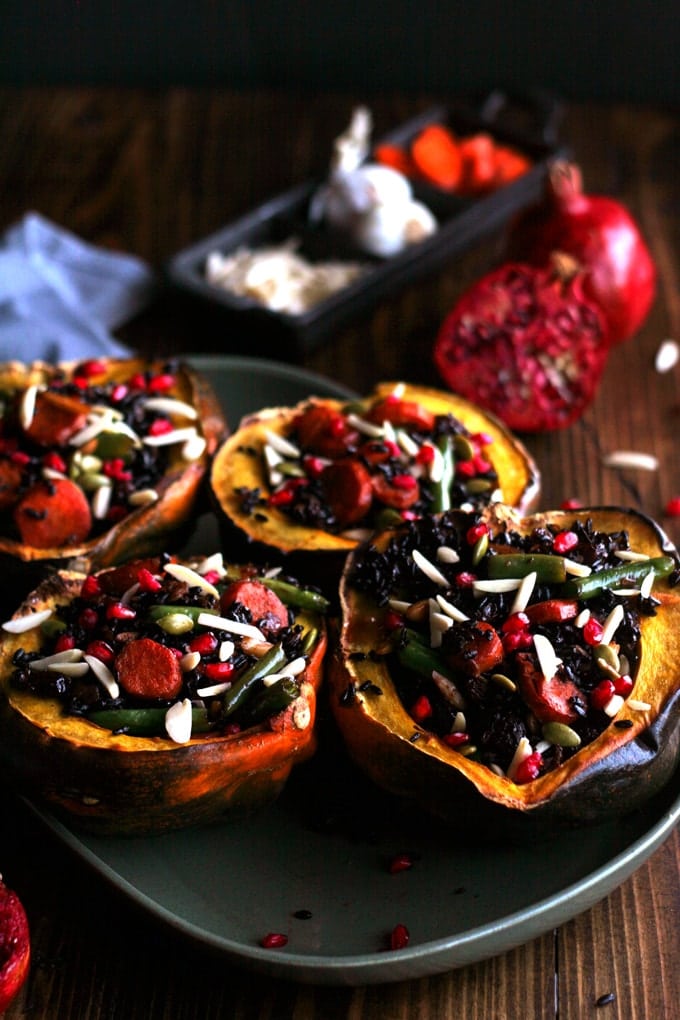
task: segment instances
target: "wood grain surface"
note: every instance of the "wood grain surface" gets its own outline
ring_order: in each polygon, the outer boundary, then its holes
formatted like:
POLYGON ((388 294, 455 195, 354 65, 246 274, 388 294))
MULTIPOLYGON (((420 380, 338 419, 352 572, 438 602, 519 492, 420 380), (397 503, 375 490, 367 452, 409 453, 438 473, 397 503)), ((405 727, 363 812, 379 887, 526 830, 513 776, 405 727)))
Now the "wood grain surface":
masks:
MULTIPOLYGON (((662 1020, 680 1015, 680 839, 677 830, 630 879, 594 907, 546 935, 501 956, 445 974, 400 983, 354 988, 318 987, 265 978, 231 966, 140 911, 55 840, 12 791, 0 786, 0 871, 26 903, 32 928, 33 964, 29 983, 7 1013, 8 1020, 205 1020, 224 1017, 254 1020, 575 1020, 592 1017, 626 1020, 662 1020)), ((160 270, 173 254, 280 190, 325 169, 332 138, 344 127, 357 96, 170 90, 0 89, 0 230, 32 208, 96 244, 138 254, 160 270)), ((527 440, 543 475, 543 508, 575 496, 585 504, 636 505, 660 520, 676 543, 680 540, 680 519, 663 516, 667 500, 680 494, 680 369, 661 375, 653 371, 654 354, 664 337, 680 338, 680 119, 678 111, 647 107, 576 105, 567 109, 561 131, 581 164, 588 190, 616 195, 630 207, 648 239, 659 270, 658 298, 640 335, 612 353, 596 402, 573 428, 527 440), (611 471, 602 467, 601 454, 613 449, 634 449, 657 454, 661 468, 653 473, 611 471)), ((426 280, 405 289, 298 360, 361 392, 378 380, 403 378, 437 386, 429 351, 439 322, 458 294, 498 259, 500 236, 491 236, 426 280)), ((212 310, 164 289, 147 311, 118 335, 148 354, 196 352, 251 353, 248 336, 224 323, 212 310)), ((442 97, 384 96, 371 101, 378 130, 385 129, 442 97)), ((275 347, 272 354, 284 360, 290 352, 275 347)))

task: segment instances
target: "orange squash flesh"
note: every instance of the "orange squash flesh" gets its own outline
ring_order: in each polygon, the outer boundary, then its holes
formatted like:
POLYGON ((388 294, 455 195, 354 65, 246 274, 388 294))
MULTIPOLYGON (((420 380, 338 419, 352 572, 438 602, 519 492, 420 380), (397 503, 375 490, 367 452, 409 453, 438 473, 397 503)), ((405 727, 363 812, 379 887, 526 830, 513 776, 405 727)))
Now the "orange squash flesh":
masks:
MULTIPOLYGON (((295 523, 279 508, 269 505, 261 513, 252 513, 244 509, 238 489, 259 489, 266 498, 270 491, 263 467, 262 452, 268 431, 286 435, 295 419, 309 401, 292 408, 268 408, 245 418, 216 454, 211 473, 211 491, 219 514, 247 540, 268 553, 315 553, 345 555, 357 546, 358 539, 295 523)), ((399 386, 404 400, 418 403, 435 414, 451 414, 463 424, 471 434, 486 433, 494 439, 488 450, 488 457, 497 473, 504 501, 527 512, 535 503, 539 489, 539 475, 535 463, 523 445, 494 417, 455 395, 424 387, 385 382, 378 385, 363 404, 386 398, 399 386)), ((310 398, 338 411, 346 404, 338 400, 310 398)))
MULTIPOLYGON (((294 765, 312 755, 316 747, 315 718, 327 639, 323 616, 298 610, 295 622, 316 633, 301 682, 301 694, 309 711, 309 721, 300 729, 284 714, 275 730, 265 722, 234 734, 193 735, 187 743, 179 744, 166 737, 140 737, 114 733, 80 717, 64 714, 59 703, 9 686, 16 649, 37 650, 40 645, 40 628, 17 634, 5 634, 0 645, 0 759, 5 775, 18 789, 49 807, 67 821, 96 834, 147 835, 212 822, 250 812, 272 801, 281 791, 294 765)), ((13 615, 21 616, 68 602, 80 589, 84 575, 63 570, 47 578, 13 615)))
MULTIPOLYGON (((491 815, 492 825, 508 814, 571 822, 591 822, 631 810, 654 794, 671 776, 680 759, 680 643, 677 638, 680 621, 680 594, 665 578, 656 580, 653 595, 661 600, 656 616, 641 616, 641 656, 632 699, 651 706, 643 711, 626 703, 615 719, 631 723, 627 729, 609 725, 599 736, 553 770, 521 786, 456 751, 417 724, 403 707, 384 658, 375 655, 385 609, 378 608, 365 594, 351 587, 350 576, 359 551, 349 557, 341 586, 342 627, 330 664, 329 689, 333 713, 351 757, 379 787, 414 800, 435 814, 456 822, 467 809, 477 810, 480 818, 491 815)), ((566 528, 574 519, 592 520, 596 531, 629 531, 631 548, 652 556, 667 555, 678 561, 677 553, 661 530, 650 519, 633 511, 610 507, 538 514, 524 518, 499 504, 482 514, 493 531, 507 524, 524 533, 545 522, 566 528)), ((372 540, 379 550, 385 547, 394 532, 385 532, 372 540)))

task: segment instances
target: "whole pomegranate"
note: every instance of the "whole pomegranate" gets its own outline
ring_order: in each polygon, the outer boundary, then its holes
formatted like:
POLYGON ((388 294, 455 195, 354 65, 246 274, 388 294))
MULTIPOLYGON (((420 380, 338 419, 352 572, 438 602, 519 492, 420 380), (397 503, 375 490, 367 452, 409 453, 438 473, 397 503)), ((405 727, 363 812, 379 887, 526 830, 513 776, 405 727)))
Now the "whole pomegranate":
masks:
POLYGON ((542 202, 520 215, 508 232, 507 253, 508 259, 525 261, 537 265, 547 265, 553 252, 564 252, 577 260, 584 272, 583 290, 601 306, 609 327, 609 342, 613 344, 629 338, 639 330, 651 309, 656 289, 656 268, 649 250, 633 217, 620 202, 610 197, 584 194, 580 166, 566 161, 556 161, 550 168, 545 196, 542 202))
POLYGON ((6 1010, 18 993, 27 977, 30 963, 30 942, 28 921, 23 907, 17 895, 6 887, 0 879, 0 1015, 6 1010))
POLYGON ((541 268, 524 263, 508 263, 486 275, 463 294, 442 324, 434 345, 434 363, 445 382, 454 391, 493 412, 512 429, 519 432, 536 432, 563 428, 578 419, 595 395, 607 358, 608 346, 607 323, 597 304, 584 294, 582 273, 574 273, 573 261, 555 258, 550 266, 541 268))

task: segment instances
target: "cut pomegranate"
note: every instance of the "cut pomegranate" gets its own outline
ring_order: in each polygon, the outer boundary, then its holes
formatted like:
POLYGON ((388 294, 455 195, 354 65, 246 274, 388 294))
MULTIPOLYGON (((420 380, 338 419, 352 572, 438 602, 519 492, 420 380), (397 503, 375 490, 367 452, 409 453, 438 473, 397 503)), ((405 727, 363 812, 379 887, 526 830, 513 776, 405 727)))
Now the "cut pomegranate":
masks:
POLYGON ((574 266, 557 265, 543 269, 519 263, 509 263, 483 277, 460 298, 441 326, 434 348, 434 361, 445 382, 454 391, 497 414, 513 431, 536 432, 566 427, 580 417, 596 393, 607 357, 607 326, 598 306, 584 295, 581 275, 567 276, 574 266))
POLYGON ((30 939, 28 921, 23 907, 17 895, 11 891, 0 880, 0 1014, 4 1013, 19 992, 28 975, 30 960, 30 939))

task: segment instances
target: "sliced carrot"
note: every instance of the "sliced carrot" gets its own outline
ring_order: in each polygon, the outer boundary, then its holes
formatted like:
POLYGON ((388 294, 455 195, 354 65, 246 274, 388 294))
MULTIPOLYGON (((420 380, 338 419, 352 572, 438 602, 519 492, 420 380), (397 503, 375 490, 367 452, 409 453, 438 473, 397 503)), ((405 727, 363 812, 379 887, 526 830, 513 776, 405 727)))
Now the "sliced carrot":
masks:
POLYGON ((373 153, 374 159, 378 162, 394 169, 406 176, 410 177, 414 175, 414 167, 409 154, 407 150, 400 146, 393 144, 384 143, 376 146, 373 153))
POLYGON ((490 189, 494 186, 496 173, 495 144, 491 136, 485 132, 480 132, 460 140, 459 147, 463 164, 463 186, 465 191, 476 193, 490 189))
POLYGON ((445 190, 455 190, 461 182, 463 165, 458 142, 454 135, 443 124, 433 123, 426 126, 414 139, 411 144, 411 155, 414 163, 421 175, 431 183, 445 190))
POLYGON ((495 183, 497 187, 515 180, 529 170, 531 166, 531 162, 525 155, 510 147, 497 145, 495 152, 495 162, 496 168, 495 183))

